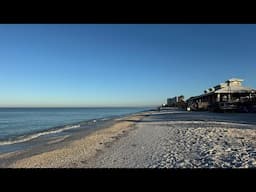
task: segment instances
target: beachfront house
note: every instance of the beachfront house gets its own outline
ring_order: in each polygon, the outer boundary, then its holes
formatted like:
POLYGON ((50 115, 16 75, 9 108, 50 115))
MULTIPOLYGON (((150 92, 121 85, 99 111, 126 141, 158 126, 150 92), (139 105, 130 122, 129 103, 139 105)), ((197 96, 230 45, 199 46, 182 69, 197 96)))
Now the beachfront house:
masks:
POLYGON ((245 110, 251 110, 247 108, 253 107, 255 103, 255 91, 254 89, 242 86, 243 79, 233 78, 226 81, 224 82, 226 83, 221 83, 204 91, 204 93, 198 96, 192 97, 187 100, 187 104, 189 109, 194 110, 209 110, 213 111, 220 110, 241 110, 242 108, 245 110))

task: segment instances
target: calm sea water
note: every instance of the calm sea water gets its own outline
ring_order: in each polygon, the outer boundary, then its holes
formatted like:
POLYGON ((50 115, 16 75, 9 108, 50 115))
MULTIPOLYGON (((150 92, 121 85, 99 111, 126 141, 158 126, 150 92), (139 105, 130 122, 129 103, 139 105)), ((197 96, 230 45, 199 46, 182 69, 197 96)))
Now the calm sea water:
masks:
POLYGON ((111 118, 119 116, 127 115, 133 113, 148 110, 151 108, 0 108, 0 145, 12 144, 14 142, 6 142, 9 141, 15 141, 15 139, 36 133, 37 133, 37 136, 43 135, 46 131, 50 130, 55 127, 59 126, 63 128, 66 124, 66 128, 70 128, 72 124, 83 121, 88 120, 100 119, 105 118, 111 118))

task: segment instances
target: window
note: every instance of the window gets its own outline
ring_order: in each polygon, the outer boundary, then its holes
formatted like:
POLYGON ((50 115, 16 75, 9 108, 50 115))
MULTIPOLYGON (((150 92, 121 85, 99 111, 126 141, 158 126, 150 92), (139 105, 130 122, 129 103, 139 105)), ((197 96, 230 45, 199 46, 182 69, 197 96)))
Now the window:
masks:
POLYGON ((227 101, 227 96, 225 94, 222 98, 222 101, 227 101))

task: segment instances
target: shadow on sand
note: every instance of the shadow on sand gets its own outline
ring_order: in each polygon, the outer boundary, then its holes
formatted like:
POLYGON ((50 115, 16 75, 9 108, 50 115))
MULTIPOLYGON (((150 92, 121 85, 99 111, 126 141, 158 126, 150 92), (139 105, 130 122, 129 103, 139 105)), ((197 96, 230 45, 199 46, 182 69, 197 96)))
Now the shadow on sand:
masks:
POLYGON ((221 122, 234 123, 249 124, 256 125, 256 114, 254 113, 222 113, 202 112, 194 112, 178 111, 177 113, 173 112, 173 113, 164 113, 159 113, 148 115, 144 115, 144 117, 140 120, 125 120, 127 121, 136 123, 143 122, 155 122, 174 121, 206 121, 204 122, 211 121, 221 122))

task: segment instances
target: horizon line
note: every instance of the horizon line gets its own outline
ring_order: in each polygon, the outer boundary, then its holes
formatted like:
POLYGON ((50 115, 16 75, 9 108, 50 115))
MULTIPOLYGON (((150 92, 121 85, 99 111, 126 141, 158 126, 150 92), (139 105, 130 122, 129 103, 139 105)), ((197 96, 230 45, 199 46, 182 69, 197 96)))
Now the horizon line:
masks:
POLYGON ((135 108, 150 107, 158 107, 156 106, 4 106, 6 107, 0 106, 0 108, 135 108))

